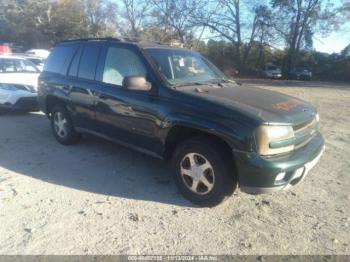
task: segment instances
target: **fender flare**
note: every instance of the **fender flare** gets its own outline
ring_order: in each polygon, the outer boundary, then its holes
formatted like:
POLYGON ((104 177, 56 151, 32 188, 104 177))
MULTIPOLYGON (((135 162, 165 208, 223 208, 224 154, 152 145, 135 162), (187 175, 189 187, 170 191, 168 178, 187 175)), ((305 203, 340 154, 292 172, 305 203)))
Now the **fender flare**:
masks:
POLYGON ((204 118, 198 118, 198 116, 194 116, 187 114, 176 113, 167 115, 162 123, 162 132, 161 136, 164 140, 162 141, 165 145, 168 137, 168 136, 173 128, 178 127, 182 127, 194 129, 199 131, 205 133, 215 136, 222 140, 229 145, 232 149, 239 150, 247 151, 247 145, 244 144, 244 141, 240 140, 238 136, 236 136, 227 126, 221 125, 209 119, 204 118))

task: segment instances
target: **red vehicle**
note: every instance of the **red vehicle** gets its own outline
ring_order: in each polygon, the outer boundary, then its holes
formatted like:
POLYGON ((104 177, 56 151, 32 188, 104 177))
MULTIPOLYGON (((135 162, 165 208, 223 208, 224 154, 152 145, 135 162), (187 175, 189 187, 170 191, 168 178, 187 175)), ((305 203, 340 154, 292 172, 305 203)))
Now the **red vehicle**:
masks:
POLYGON ((5 44, 0 44, 0 55, 2 55, 11 54, 12 52, 11 48, 7 45, 5 44))

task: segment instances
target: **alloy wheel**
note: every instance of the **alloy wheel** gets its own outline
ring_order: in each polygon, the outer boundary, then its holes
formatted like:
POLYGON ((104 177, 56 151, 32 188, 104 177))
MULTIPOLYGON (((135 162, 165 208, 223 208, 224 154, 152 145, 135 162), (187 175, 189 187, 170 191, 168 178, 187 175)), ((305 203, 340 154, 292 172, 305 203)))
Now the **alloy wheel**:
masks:
POLYGON ((187 153, 183 158, 180 164, 180 170, 182 179, 187 188, 193 192, 197 194, 203 195, 207 194, 211 192, 214 186, 215 182, 215 174, 212 166, 210 162, 203 155, 196 153, 187 153))
POLYGON ((68 124, 66 119, 63 113, 59 112, 55 112, 54 117, 54 126, 56 134, 61 138, 65 138, 67 136, 68 132, 68 124))

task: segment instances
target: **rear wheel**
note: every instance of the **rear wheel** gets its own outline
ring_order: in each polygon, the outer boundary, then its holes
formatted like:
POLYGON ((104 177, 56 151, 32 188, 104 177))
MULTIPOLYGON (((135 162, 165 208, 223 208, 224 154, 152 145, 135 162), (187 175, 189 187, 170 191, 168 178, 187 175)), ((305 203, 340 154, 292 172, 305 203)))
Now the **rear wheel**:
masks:
POLYGON ((80 134, 75 131, 69 114, 66 108, 61 104, 58 104, 53 107, 51 114, 51 124, 52 130, 57 141, 65 145, 69 145, 77 143, 80 137, 80 134))
POLYGON ((211 140, 203 138, 196 138, 183 142, 175 151, 172 162, 176 182, 180 191, 187 199, 196 204, 202 206, 214 206, 220 203, 228 196, 232 195, 236 187, 236 181, 232 162, 233 160, 228 157, 223 147, 219 146, 211 140))

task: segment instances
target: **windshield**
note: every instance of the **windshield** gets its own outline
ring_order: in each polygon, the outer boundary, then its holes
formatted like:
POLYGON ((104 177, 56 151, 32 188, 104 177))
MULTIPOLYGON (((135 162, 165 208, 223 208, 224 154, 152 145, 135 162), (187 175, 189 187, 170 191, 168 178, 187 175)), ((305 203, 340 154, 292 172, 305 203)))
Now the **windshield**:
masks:
POLYGON ((23 59, 14 59, 4 58, 0 58, 0 73, 38 73, 38 69, 36 68, 34 64, 27 60, 23 59))
POLYGON ((296 72, 307 72, 310 71, 306 68, 296 68, 296 72))
POLYGON ((279 68, 275 66, 270 66, 269 65, 268 70, 274 71, 279 70, 279 68))
POLYGON ((185 50, 167 49, 146 49, 146 52, 150 55, 156 66, 158 70, 161 74, 167 81, 171 85, 175 86, 196 84, 201 83, 205 83, 224 79, 224 74, 219 71, 216 67, 200 55, 197 53, 185 50))

